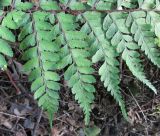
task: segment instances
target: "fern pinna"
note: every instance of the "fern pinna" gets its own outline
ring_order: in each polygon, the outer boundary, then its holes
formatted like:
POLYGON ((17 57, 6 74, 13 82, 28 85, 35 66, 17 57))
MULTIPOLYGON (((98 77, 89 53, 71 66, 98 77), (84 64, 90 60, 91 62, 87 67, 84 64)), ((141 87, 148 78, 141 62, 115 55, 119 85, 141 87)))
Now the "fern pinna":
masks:
POLYGON ((155 0, 131 0, 127 1, 117 0, 90 0, 86 1, 72 0, 59 0, 58 2, 53 0, 41 0, 38 2, 24 2, 20 0, 15 0, 14 2, 11 0, 2 0, 0 7, 0 66, 2 70, 7 69, 7 62, 13 55, 12 45, 19 45, 18 48, 23 52, 20 59, 24 62, 23 71, 29 72, 29 80, 31 82, 31 90, 34 94, 34 97, 37 101, 39 106, 48 113, 50 124, 52 126, 53 115, 58 111, 59 101, 60 82, 64 79, 83 111, 85 116, 85 124, 88 125, 90 118, 92 104, 94 100, 94 94, 96 90, 94 86, 96 82, 94 65, 98 63, 100 64, 98 71, 100 78, 106 89, 114 98, 120 106, 123 115, 128 121, 128 118, 120 86, 121 79, 120 76, 120 64, 119 60, 123 60, 133 75, 156 93, 158 93, 156 89, 148 79, 144 72, 143 65, 140 52, 144 52, 146 56, 152 63, 158 67, 160 67, 160 51, 158 46, 160 37, 160 33, 159 29, 160 25, 160 16, 158 12, 160 6, 160 2, 155 0))
POLYGON ((0 31, 0 66, 2 69, 6 69, 7 65, 7 63, 5 57, 5 56, 12 57, 13 57, 13 52, 9 44, 9 42, 15 42, 15 37, 13 33, 12 34, 11 30, 2 22, 6 20, 4 18, 6 13, 2 11, 1 12, 1 16, 0 20, 1 18, 0 22, 1 20, 0 31))

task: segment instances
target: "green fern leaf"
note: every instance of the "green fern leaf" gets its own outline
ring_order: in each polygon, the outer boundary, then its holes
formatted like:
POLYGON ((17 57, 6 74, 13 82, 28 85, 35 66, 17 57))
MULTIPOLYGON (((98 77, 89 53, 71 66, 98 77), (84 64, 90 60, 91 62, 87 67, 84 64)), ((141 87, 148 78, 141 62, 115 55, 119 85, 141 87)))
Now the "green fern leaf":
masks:
POLYGON ((25 10, 23 11, 28 10, 32 8, 33 8, 34 4, 33 6, 33 3, 27 2, 21 2, 21 0, 19 1, 20 0, 16 0, 15 3, 15 8, 18 10, 25 10))
POLYGON ((104 85, 111 94, 116 100, 118 102, 124 117, 127 119, 127 111, 126 113, 124 102, 121 95, 120 91, 119 82, 120 84, 119 71, 118 66, 119 64, 116 58, 117 56, 117 54, 112 46, 110 46, 110 44, 105 38, 104 32, 103 31, 101 27, 101 14, 96 12, 87 12, 83 14, 82 17, 85 21, 86 28, 87 26, 89 30, 90 29, 94 36, 93 38, 94 38, 93 44, 97 43, 96 44, 99 48, 94 56, 93 55, 92 62, 95 63, 101 61, 103 61, 103 63, 99 70, 99 74, 101 77, 101 81, 105 82, 104 83, 104 85), (96 15, 98 18, 97 20, 95 17, 96 15))
POLYGON ((29 15, 24 12, 16 10, 12 10, 14 11, 9 12, 5 17, 2 22, 2 25, 7 27, 11 29, 17 29, 24 24, 25 24, 29 17, 29 15))
POLYGON ((156 65, 159 67, 160 67, 160 52, 157 48, 157 44, 156 46, 154 37, 155 35, 153 31, 152 32, 152 27, 151 25, 146 23, 146 13, 142 11, 138 12, 134 12, 130 13, 127 19, 127 22, 126 22, 131 28, 131 32, 134 36, 134 39, 145 53, 150 60, 156 65))
POLYGON ((153 11, 149 11, 151 12, 147 12, 146 21, 149 25, 150 23, 154 31, 156 36, 159 38, 160 36, 160 29, 159 31, 160 25, 160 15, 157 13, 153 11))
POLYGON ((92 75, 91 76, 92 72, 86 70, 88 69, 93 71, 91 67, 92 64, 91 61, 87 58, 91 55, 88 51, 88 45, 86 41, 87 34, 86 36, 86 34, 82 32, 76 31, 77 25, 75 22, 75 17, 71 15, 62 13, 58 13, 60 14, 55 15, 58 21, 59 30, 62 32, 58 35, 61 35, 62 37, 61 43, 63 44, 62 50, 61 48, 62 59, 61 59, 59 68, 63 68, 67 66, 69 66, 68 67, 64 75, 64 76, 68 83, 68 86, 72 89, 72 93, 75 94, 75 98, 78 102, 83 110, 85 115, 85 122, 87 125, 89 124, 91 108, 91 103, 93 102, 94 98, 93 92, 94 94, 95 90, 94 86, 90 83, 95 83, 95 79, 92 75))
POLYGON ((122 56, 122 57, 126 62, 126 63, 130 70, 133 74, 138 79, 148 86, 149 87, 157 94, 156 88, 147 80, 145 75, 143 71, 143 67, 140 62, 142 61, 139 59, 140 54, 136 51, 134 50, 130 50, 126 48, 123 53, 122 56))
POLYGON ((40 3, 40 7, 45 10, 59 10, 60 9, 56 1, 48 0, 42 0, 40 3))
POLYGON ((114 8, 116 4, 116 0, 88 0, 87 4, 91 6, 92 8, 96 8, 98 10, 109 10, 114 8))
POLYGON ((44 109, 48 113, 50 121, 51 127, 52 125, 53 114, 58 111, 58 103, 60 86, 60 85, 56 82, 60 80, 59 75, 55 72, 54 71, 56 68, 56 64, 58 60, 59 62, 59 57, 58 53, 59 47, 57 47, 56 51, 52 46, 57 43, 49 38, 48 39, 44 38, 43 32, 47 32, 50 33, 52 27, 49 20, 50 14, 45 12, 34 12, 30 17, 27 24, 23 27, 18 40, 22 40, 20 47, 20 48, 24 50, 24 53, 22 57, 23 61, 24 60, 28 62, 24 65, 24 70, 30 72, 29 79, 33 82, 31 88, 32 92, 34 92, 34 98, 38 100, 38 105, 44 109))
MULTIPOLYGON (((140 57, 137 51, 136 53, 136 50, 140 48, 139 47, 138 45, 142 44, 142 50, 144 50, 143 48, 148 46, 150 45, 144 45, 144 42, 140 43, 140 39, 142 40, 144 38, 140 38, 144 35, 137 30, 139 26, 138 24, 132 24, 131 31, 132 33, 136 33, 138 35, 135 35, 133 41, 133 39, 130 35, 129 29, 125 26, 131 23, 131 19, 127 15, 126 13, 112 13, 107 15, 104 21, 103 27, 106 32, 106 37, 110 40, 112 45, 116 47, 117 47, 117 51, 119 51, 119 53, 123 52, 122 58, 125 60, 127 65, 131 71, 133 75, 137 77, 138 79, 149 87, 156 93, 156 90, 154 86, 146 79, 144 71, 141 64, 140 63, 140 59, 137 57, 140 57), (134 42, 135 39, 135 41, 139 42, 136 45, 134 42), (139 38, 138 40, 136 39, 139 38), (133 51, 128 51, 131 50, 133 51)), ((152 36, 153 33, 151 32, 147 32, 144 30, 146 34, 143 34, 147 37, 145 38, 152 36)), ((148 27, 148 26, 144 27, 142 28, 145 29, 148 27)), ((139 15, 143 15, 143 13, 139 14, 139 15)), ((137 13, 135 14, 138 15, 137 13)), ((153 52, 152 54, 154 54, 153 52)), ((151 47, 152 49, 152 46, 151 47)), ((149 50, 149 47, 148 48, 149 50)), ((145 50, 146 52, 146 49, 145 50)))
POLYGON ((120 10, 121 7, 130 8, 136 8, 137 6, 138 0, 126 0, 128 1, 121 0, 117 0, 117 5, 120 10))
POLYGON ((153 0, 146 0, 148 1, 144 0, 142 0, 138 3, 140 4, 140 8, 145 9, 154 9, 156 7, 157 1, 153 0))
POLYGON ((0 9, 3 7, 8 6, 11 4, 12 0, 1 0, 0 9))
POLYGON ((13 52, 9 44, 11 42, 15 42, 15 37, 14 35, 9 28, 10 27, 8 27, 3 24, 3 20, 4 21, 6 16, 8 16, 9 12, 7 15, 4 13, 2 13, 2 17, 0 21, 1 21, 0 30, 0 67, 3 71, 4 70, 7 68, 7 63, 5 57, 5 56, 12 57, 13 57, 13 52))

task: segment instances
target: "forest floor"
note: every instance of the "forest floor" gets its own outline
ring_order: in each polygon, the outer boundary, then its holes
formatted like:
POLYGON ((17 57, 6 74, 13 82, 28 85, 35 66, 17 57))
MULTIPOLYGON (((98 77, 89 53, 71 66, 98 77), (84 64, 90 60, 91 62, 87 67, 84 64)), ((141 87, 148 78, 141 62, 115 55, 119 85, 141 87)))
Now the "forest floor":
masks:
MULTIPOLYGON (((152 66, 146 62, 145 68, 147 75, 152 82, 156 87, 159 93, 156 95, 142 84, 135 79, 126 69, 124 65, 122 73, 121 89, 125 100, 126 106, 130 120, 130 122, 126 122, 122 116, 119 108, 115 101, 106 90, 102 87, 102 83, 95 84, 97 90, 96 94, 96 98, 92 106, 91 125, 98 127, 100 131, 99 136, 104 136, 160 136, 160 75, 160 71, 152 66)), ((45 136, 49 136, 50 130, 47 115, 38 108, 36 101, 34 101, 33 96, 29 89, 30 85, 27 81, 26 76, 21 76, 20 79, 15 79, 12 69, 10 69, 11 73, 7 73, 13 78, 14 82, 19 88, 22 92, 18 95, 11 79, 10 80, 5 72, 1 72, 0 75, 0 136, 29 136, 34 135, 45 136)), ((84 127, 83 115, 82 111, 76 102, 75 102, 70 90, 67 87, 63 86, 60 92, 61 97, 60 101, 60 105, 59 112, 55 115, 54 120, 54 126, 52 129, 52 136, 84 136, 84 127)), ((88 134, 88 136, 94 136, 94 134, 88 134)), ((61 83, 64 85, 66 83, 61 83)), ((98 79, 99 82, 99 76, 98 79)))
MULTIPOLYGON (((60 91, 60 105, 58 113, 55 115, 54 120, 53 128, 50 130, 48 119, 46 113, 41 111, 41 109, 37 106, 37 102, 33 99, 33 95, 30 91, 30 84, 27 79, 27 76, 23 75, 17 75, 15 72, 13 67, 10 67, 8 73, 0 71, 0 136, 49 136, 51 131, 53 136, 85 136, 86 130, 90 130, 85 127, 83 117, 84 119, 83 113, 76 101, 75 103, 74 97, 71 93, 70 89, 65 86, 65 82, 60 83, 63 85, 60 91)), ((122 117, 121 112, 118 105, 110 94, 103 87, 101 82, 96 83, 95 86, 97 91, 95 95, 95 100, 92 105, 92 109, 90 127, 96 126, 99 132, 98 136, 160 136, 160 71, 148 62, 145 62, 145 68, 147 75, 148 79, 154 84, 157 89, 158 94, 156 95, 144 85, 134 78, 124 65, 121 71, 121 91, 123 95, 128 113, 130 121, 129 123, 122 117)), ((95 136, 95 132, 87 134, 87 136, 95 136)), ((97 81, 101 81, 100 80, 96 73, 95 74, 97 77, 97 81)), ((95 131, 95 129, 91 129, 91 131, 95 131)))

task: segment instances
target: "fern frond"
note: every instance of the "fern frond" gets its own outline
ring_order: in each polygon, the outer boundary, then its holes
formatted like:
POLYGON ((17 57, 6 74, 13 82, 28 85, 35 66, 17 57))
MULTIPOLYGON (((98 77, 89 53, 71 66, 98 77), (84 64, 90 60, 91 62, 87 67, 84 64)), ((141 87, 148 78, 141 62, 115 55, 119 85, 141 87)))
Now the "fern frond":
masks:
POLYGON ((87 8, 85 3, 87 2, 82 3, 84 2, 77 0, 60 0, 61 4, 65 5, 64 6, 64 8, 68 8, 68 7, 73 10, 83 10, 87 8))
POLYGON ((88 42, 90 46, 90 51, 92 56, 96 53, 99 48, 99 41, 100 43, 99 38, 100 40, 102 36, 102 40, 104 40, 104 35, 102 30, 98 30, 101 29, 101 25, 102 25, 101 23, 102 19, 101 21, 102 15, 100 13, 96 12, 91 12, 90 14, 91 16, 89 17, 89 12, 85 12, 84 14, 80 14, 77 18, 77 20, 80 20, 83 25, 82 26, 80 29, 80 31, 81 31, 88 34, 88 42), (89 21, 85 18, 90 17, 89 18, 90 21, 91 19, 91 22, 87 22, 89 21), (97 19, 95 20, 94 14, 95 15, 97 16, 97 19), (91 28, 94 27, 94 30, 91 28), (86 16, 88 17, 85 17, 86 16))
MULTIPOLYGON (((140 62, 141 62, 139 58, 140 56, 136 50, 139 49, 138 43, 136 44, 133 39, 130 35, 130 32, 128 28, 125 23, 128 21, 127 19, 128 14, 124 13, 110 13, 112 14, 108 14, 104 20, 103 25, 104 30, 106 31, 106 35, 107 39, 109 39, 112 45, 116 47, 118 52, 120 53, 123 52, 122 58, 124 59, 126 63, 133 75, 137 77, 137 79, 138 79, 149 87, 156 93, 156 89, 155 88, 146 78, 144 71, 140 62), (130 49, 131 51, 128 50, 130 49), (128 60, 131 59, 130 61, 128 60)), ((140 39, 139 35, 136 37, 140 39)), ((139 34, 139 31, 135 32, 139 34)), ((132 32, 132 28, 131 26, 131 30, 132 32)), ((143 46, 146 47, 146 45, 143 46)), ((149 34, 148 32, 147 34, 149 34)))
MULTIPOLYGON (((12 57, 13 57, 13 52, 11 48, 10 43, 16 42, 15 41, 15 37, 11 30, 10 29, 10 27, 6 24, 10 22, 10 24, 12 24, 11 19, 6 19, 9 15, 10 17, 10 13, 6 14, 5 12, 2 12, 0 23, 1 23, 0 26, 0 67, 3 71, 4 70, 7 68, 7 63, 5 57, 5 56, 12 57), (4 23, 5 22, 7 23, 4 23)), ((11 29, 15 29, 16 28, 11 28, 11 29)), ((13 10, 12 14, 14 12, 13 10)), ((15 23, 17 22, 12 22, 15 23)))
POLYGON ((24 12, 23 12, 19 10, 14 10, 10 12, 5 16, 5 18, 3 20, 2 25, 14 30, 18 29, 20 27, 24 24, 25 24, 29 17, 29 15, 24 12))
MULTIPOLYGON (((15 36, 12 32, 12 30, 16 30, 17 29, 24 23, 25 23, 25 20, 28 19, 28 15, 27 17, 26 15, 27 14, 21 11, 14 10, 8 13, 3 12, 1 13, 1 17, 0 24, 1 22, 0 29, 0 54, 1 52, 0 57, 0 68, 4 70, 6 69, 7 65, 7 63, 5 59, 4 55, 11 57, 13 57, 13 52, 11 48, 10 44, 15 42, 15 36), (25 19, 24 17, 25 16, 25 19)), ((7 0, 6 3, 1 3, 5 5, 3 6, 7 6, 7 0)), ((9 5, 9 0, 8 3, 9 5)))
POLYGON ((58 62, 60 58, 58 54, 59 48, 56 43, 52 30, 52 24, 50 20, 51 14, 44 12, 37 11, 32 14, 31 15, 28 22, 24 26, 21 30, 20 37, 19 35, 19 40, 22 41, 20 47, 24 52, 22 59, 28 62, 24 65, 24 70, 30 72, 29 79, 29 80, 33 82, 31 88, 32 92, 34 92, 34 98, 38 100, 38 105, 44 109, 48 113, 50 121, 51 126, 52 125, 53 115, 58 109, 59 101, 58 103, 60 86, 59 83, 57 83, 60 79, 59 75, 55 72, 57 60, 58 62), (49 36, 50 37, 45 37, 45 36, 49 36))
POLYGON ((104 0, 88 0, 87 4, 93 8, 99 10, 110 10, 115 8, 116 4, 116 0, 106 0, 108 1, 104 0))
POLYGON ((55 1, 48 0, 44 0, 39 2, 41 4, 39 6, 44 10, 59 10, 60 9, 58 3, 55 1))
POLYGON ((63 46, 61 50, 62 56, 59 67, 61 69, 67 66, 68 66, 67 70, 65 72, 65 80, 67 80, 68 84, 68 86, 72 89, 72 93, 75 94, 75 98, 78 102, 83 110, 85 115, 85 124, 87 125, 89 124, 91 108, 91 103, 92 103, 94 99, 94 95, 92 94, 96 91, 95 90, 94 86, 91 84, 95 82, 95 78, 92 75, 93 71, 95 71, 91 68, 92 62, 87 58, 91 55, 88 51, 88 45, 86 41, 86 34, 82 32, 76 30, 77 26, 75 22, 75 17, 71 15, 63 13, 60 13, 55 15, 58 21, 58 26, 60 30, 60 34, 59 35, 61 38, 61 42, 63 46))
MULTIPOLYGON (((122 55, 122 57, 125 61, 130 70, 134 76, 145 84, 150 88, 157 94, 157 92, 156 88, 152 85, 150 81, 146 79, 146 76, 145 76, 142 64, 140 62, 142 61, 139 59, 140 55, 135 49, 134 51, 132 47, 130 48, 133 50, 131 50, 127 48, 125 49, 122 55)), ((136 45, 137 44, 133 45, 136 46, 136 45)), ((138 48, 137 46, 136 48, 138 48)))
MULTIPOLYGON (((126 0, 128 1, 124 0, 117 0, 117 5, 118 9, 121 9, 122 7, 129 8, 136 8, 138 4, 139 0, 126 0)), ((142 0, 140 0, 140 1, 141 1, 142 0)))
POLYGON ((139 7, 142 9, 147 9, 145 10, 150 9, 156 9, 154 8, 158 7, 159 3, 158 4, 158 0, 139 0, 139 7))
POLYGON ((112 46, 116 46, 122 41, 124 41, 129 42, 131 38, 129 35, 129 30, 125 25, 125 23, 127 15, 126 13, 111 13, 107 15, 104 19, 103 24, 103 28, 105 32, 105 35, 108 40, 112 45, 112 46))
POLYGON ((14 7, 18 10, 24 10, 25 11, 30 9, 33 8, 34 4, 30 2, 22 2, 22 0, 16 0, 14 4, 14 7))
POLYGON ((151 11, 149 12, 147 12, 146 21, 149 25, 150 23, 152 27, 155 34, 159 39, 160 36, 160 29, 159 31, 160 25, 160 16, 157 12, 151 11))
POLYGON ((142 11, 138 11, 140 12, 133 12, 129 13, 128 17, 126 21, 127 26, 131 28, 130 30, 134 37, 134 39, 145 53, 146 55, 152 62, 153 63, 159 67, 160 67, 160 52, 157 48, 157 45, 155 43, 155 38, 154 40, 155 35, 154 30, 153 32, 151 24, 147 24, 146 21, 146 13, 142 11))
POLYGON ((101 18, 101 14, 96 12, 87 12, 83 14, 82 17, 85 21, 85 23, 82 30, 80 31, 82 31, 88 29, 90 30, 89 37, 92 32, 93 37, 92 38, 94 39, 92 44, 96 44, 97 48, 98 46, 99 48, 96 53, 93 57, 92 59, 93 63, 96 63, 100 61, 103 61, 103 63, 99 70, 99 74, 101 77, 101 81, 105 82, 104 83, 104 85, 111 94, 115 99, 118 103, 121 109, 123 115, 127 120, 127 111, 126 113, 124 102, 121 94, 119 85, 120 81, 119 74, 119 68, 118 70, 119 63, 116 58, 117 56, 117 54, 115 50, 105 38, 105 37, 104 33, 102 29, 101 18), (98 18, 98 19, 94 17, 97 16, 98 18), (85 26, 85 29, 84 28, 85 26))
POLYGON ((3 7, 11 5, 12 0, 1 0, 0 9, 3 9, 3 7))

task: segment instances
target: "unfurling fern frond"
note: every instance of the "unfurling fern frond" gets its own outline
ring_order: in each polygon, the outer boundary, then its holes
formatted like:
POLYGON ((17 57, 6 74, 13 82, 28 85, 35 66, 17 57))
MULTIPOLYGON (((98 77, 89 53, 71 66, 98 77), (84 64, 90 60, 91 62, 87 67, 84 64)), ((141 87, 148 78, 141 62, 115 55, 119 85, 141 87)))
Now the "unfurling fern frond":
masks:
POLYGON ((93 102, 94 98, 93 92, 94 94, 95 90, 95 87, 91 84, 95 82, 95 78, 91 75, 94 71, 91 67, 92 63, 91 62, 88 58, 90 55, 88 48, 89 47, 87 42, 86 41, 87 36, 85 33, 77 31, 76 28, 77 28, 77 24, 75 22, 75 17, 71 15, 63 13, 58 13, 60 14, 55 14, 56 17, 58 22, 57 26, 60 32, 57 36, 57 39, 61 40, 62 47, 61 50, 61 54, 62 59, 59 63, 59 69, 61 69, 67 66, 67 69, 64 74, 65 79, 68 83, 68 86, 72 89, 72 93, 75 94, 75 98, 78 102, 83 110, 85 115, 85 124, 89 124, 91 108, 91 103, 93 102))
POLYGON ((100 61, 103 61, 103 63, 99 70, 99 74, 101 77, 101 81, 105 82, 104 83, 104 85, 111 94, 119 104, 120 107, 122 111, 124 117, 127 119, 127 114, 125 108, 124 102, 122 98, 119 85, 120 81, 119 74, 119 67, 118 69, 119 63, 116 58, 117 56, 117 54, 114 47, 110 45, 110 44, 106 39, 104 33, 102 29, 101 18, 101 14, 96 12, 87 12, 83 14, 82 13, 82 18, 85 22, 84 26, 82 27, 81 31, 88 30, 88 35, 91 36, 92 41, 91 39, 93 45, 97 45, 95 46, 99 48, 95 54, 92 59, 93 63, 96 63, 100 61), (98 18, 98 19, 94 17, 97 16, 98 18))
POLYGON ((60 86, 59 83, 57 83, 60 79, 59 75, 55 72, 56 67, 56 63, 58 62, 60 58, 58 53, 60 46, 56 43, 54 35, 54 31, 52 31, 53 26, 52 25, 54 22, 50 13, 37 11, 36 13, 30 14, 30 16, 29 20, 24 26, 21 30, 21 32, 19 36, 19 40, 21 41, 20 48, 25 51, 22 57, 23 61, 24 60, 28 62, 24 65, 24 70, 30 72, 29 79, 29 80, 33 82, 31 88, 32 92, 34 92, 34 98, 38 100, 38 105, 42 107, 44 110, 48 112, 51 123, 52 121, 53 115, 58 109, 59 101, 58 103, 60 86))

